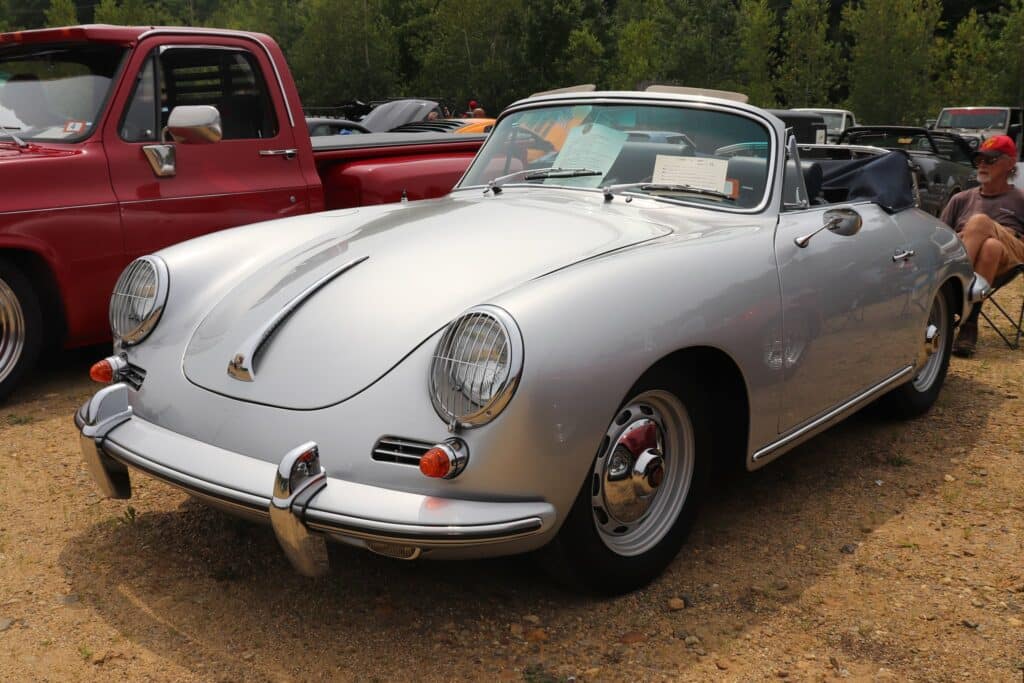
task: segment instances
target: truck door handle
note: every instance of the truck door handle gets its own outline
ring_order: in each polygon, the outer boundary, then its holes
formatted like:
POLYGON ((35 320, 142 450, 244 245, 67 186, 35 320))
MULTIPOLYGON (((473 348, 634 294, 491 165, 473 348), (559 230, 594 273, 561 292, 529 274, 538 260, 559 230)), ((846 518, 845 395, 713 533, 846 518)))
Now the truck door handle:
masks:
POLYGON ((897 262, 909 259, 915 255, 914 250, 910 249, 906 249, 898 248, 894 253, 892 258, 893 262, 897 262))
POLYGON ((297 149, 292 148, 290 149, 268 150, 259 150, 259 156, 280 156, 286 159, 293 159, 297 154, 297 149))

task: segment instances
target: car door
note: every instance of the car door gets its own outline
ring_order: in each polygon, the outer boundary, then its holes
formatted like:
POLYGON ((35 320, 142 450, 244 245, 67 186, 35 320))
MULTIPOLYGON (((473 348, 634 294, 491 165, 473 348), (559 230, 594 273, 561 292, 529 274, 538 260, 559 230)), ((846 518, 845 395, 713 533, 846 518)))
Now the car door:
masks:
POLYGON ((104 130, 113 186, 120 206, 125 249, 129 257, 145 253, 215 230, 305 212, 308 192, 296 157, 294 134, 283 106, 281 89, 269 87, 266 74, 274 72, 265 55, 248 49, 243 40, 224 45, 193 43, 161 45, 141 54, 133 84, 118 95, 118 105, 104 130), (219 110, 223 139, 205 144, 168 143, 161 135, 171 111, 181 105, 211 105, 219 110))
POLYGON ((896 374, 912 362, 906 332, 909 322, 910 273, 905 268, 907 241, 895 221, 876 204, 868 202, 840 205, 809 205, 802 185, 785 193, 788 197, 774 236, 783 307, 783 390, 778 431, 785 433, 821 415, 896 374), (861 222, 861 228, 852 235, 840 235, 822 227, 835 215, 855 216, 861 222))

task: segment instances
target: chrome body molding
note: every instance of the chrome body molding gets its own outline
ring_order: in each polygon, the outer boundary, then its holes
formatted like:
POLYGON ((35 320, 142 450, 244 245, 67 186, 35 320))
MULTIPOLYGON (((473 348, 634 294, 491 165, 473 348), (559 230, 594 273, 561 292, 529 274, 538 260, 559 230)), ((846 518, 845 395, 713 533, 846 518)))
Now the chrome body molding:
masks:
POLYGON ((100 492, 107 497, 129 498, 129 469, 137 470, 181 489, 203 501, 243 517, 270 522, 279 543, 298 572, 315 577, 327 571, 326 537, 403 559, 452 557, 498 555, 529 550, 544 544, 555 525, 555 507, 543 501, 489 502, 437 497, 367 486, 327 476, 314 443, 304 444, 287 453, 277 465, 227 451, 169 432, 132 415, 127 403, 128 388, 122 384, 108 386, 76 413, 75 422, 81 432, 81 450, 100 492), (225 465, 236 473, 238 484, 230 487, 219 482, 225 465), (175 455, 188 452, 190 456, 184 464, 175 455))
POLYGON ((770 460, 783 454, 851 414, 873 399, 878 397, 912 375, 915 367, 907 366, 890 377, 806 424, 784 435, 778 440, 755 452, 752 456, 752 460, 764 465, 770 460))

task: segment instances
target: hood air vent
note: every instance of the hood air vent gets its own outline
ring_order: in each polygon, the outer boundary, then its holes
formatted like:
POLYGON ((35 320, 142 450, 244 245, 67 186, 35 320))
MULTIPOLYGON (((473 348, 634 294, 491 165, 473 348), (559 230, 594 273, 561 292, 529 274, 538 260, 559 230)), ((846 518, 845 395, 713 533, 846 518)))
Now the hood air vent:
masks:
POLYGON ((381 462, 387 462, 418 467, 420 460, 425 453, 433 447, 433 443, 391 436, 384 436, 379 439, 373 448, 372 459, 381 462))

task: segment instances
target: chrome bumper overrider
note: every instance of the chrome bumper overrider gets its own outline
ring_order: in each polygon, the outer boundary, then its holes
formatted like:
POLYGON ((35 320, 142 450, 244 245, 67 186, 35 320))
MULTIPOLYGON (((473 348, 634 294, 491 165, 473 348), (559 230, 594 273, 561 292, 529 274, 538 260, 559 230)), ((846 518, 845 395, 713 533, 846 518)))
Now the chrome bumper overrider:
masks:
POLYGON ((212 503, 247 517, 268 518, 282 548, 297 571, 306 575, 321 575, 328 570, 325 535, 393 557, 412 559, 425 552, 508 543, 551 530, 555 520, 555 507, 542 501, 490 502, 436 497, 382 488, 329 477, 320 462, 317 444, 310 442, 289 451, 277 465, 220 448, 170 431, 134 416, 128 401, 128 386, 116 383, 101 390, 75 413, 83 458, 102 495, 113 498, 130 498, 131 491, 128 467, 140 470, 212 503))

